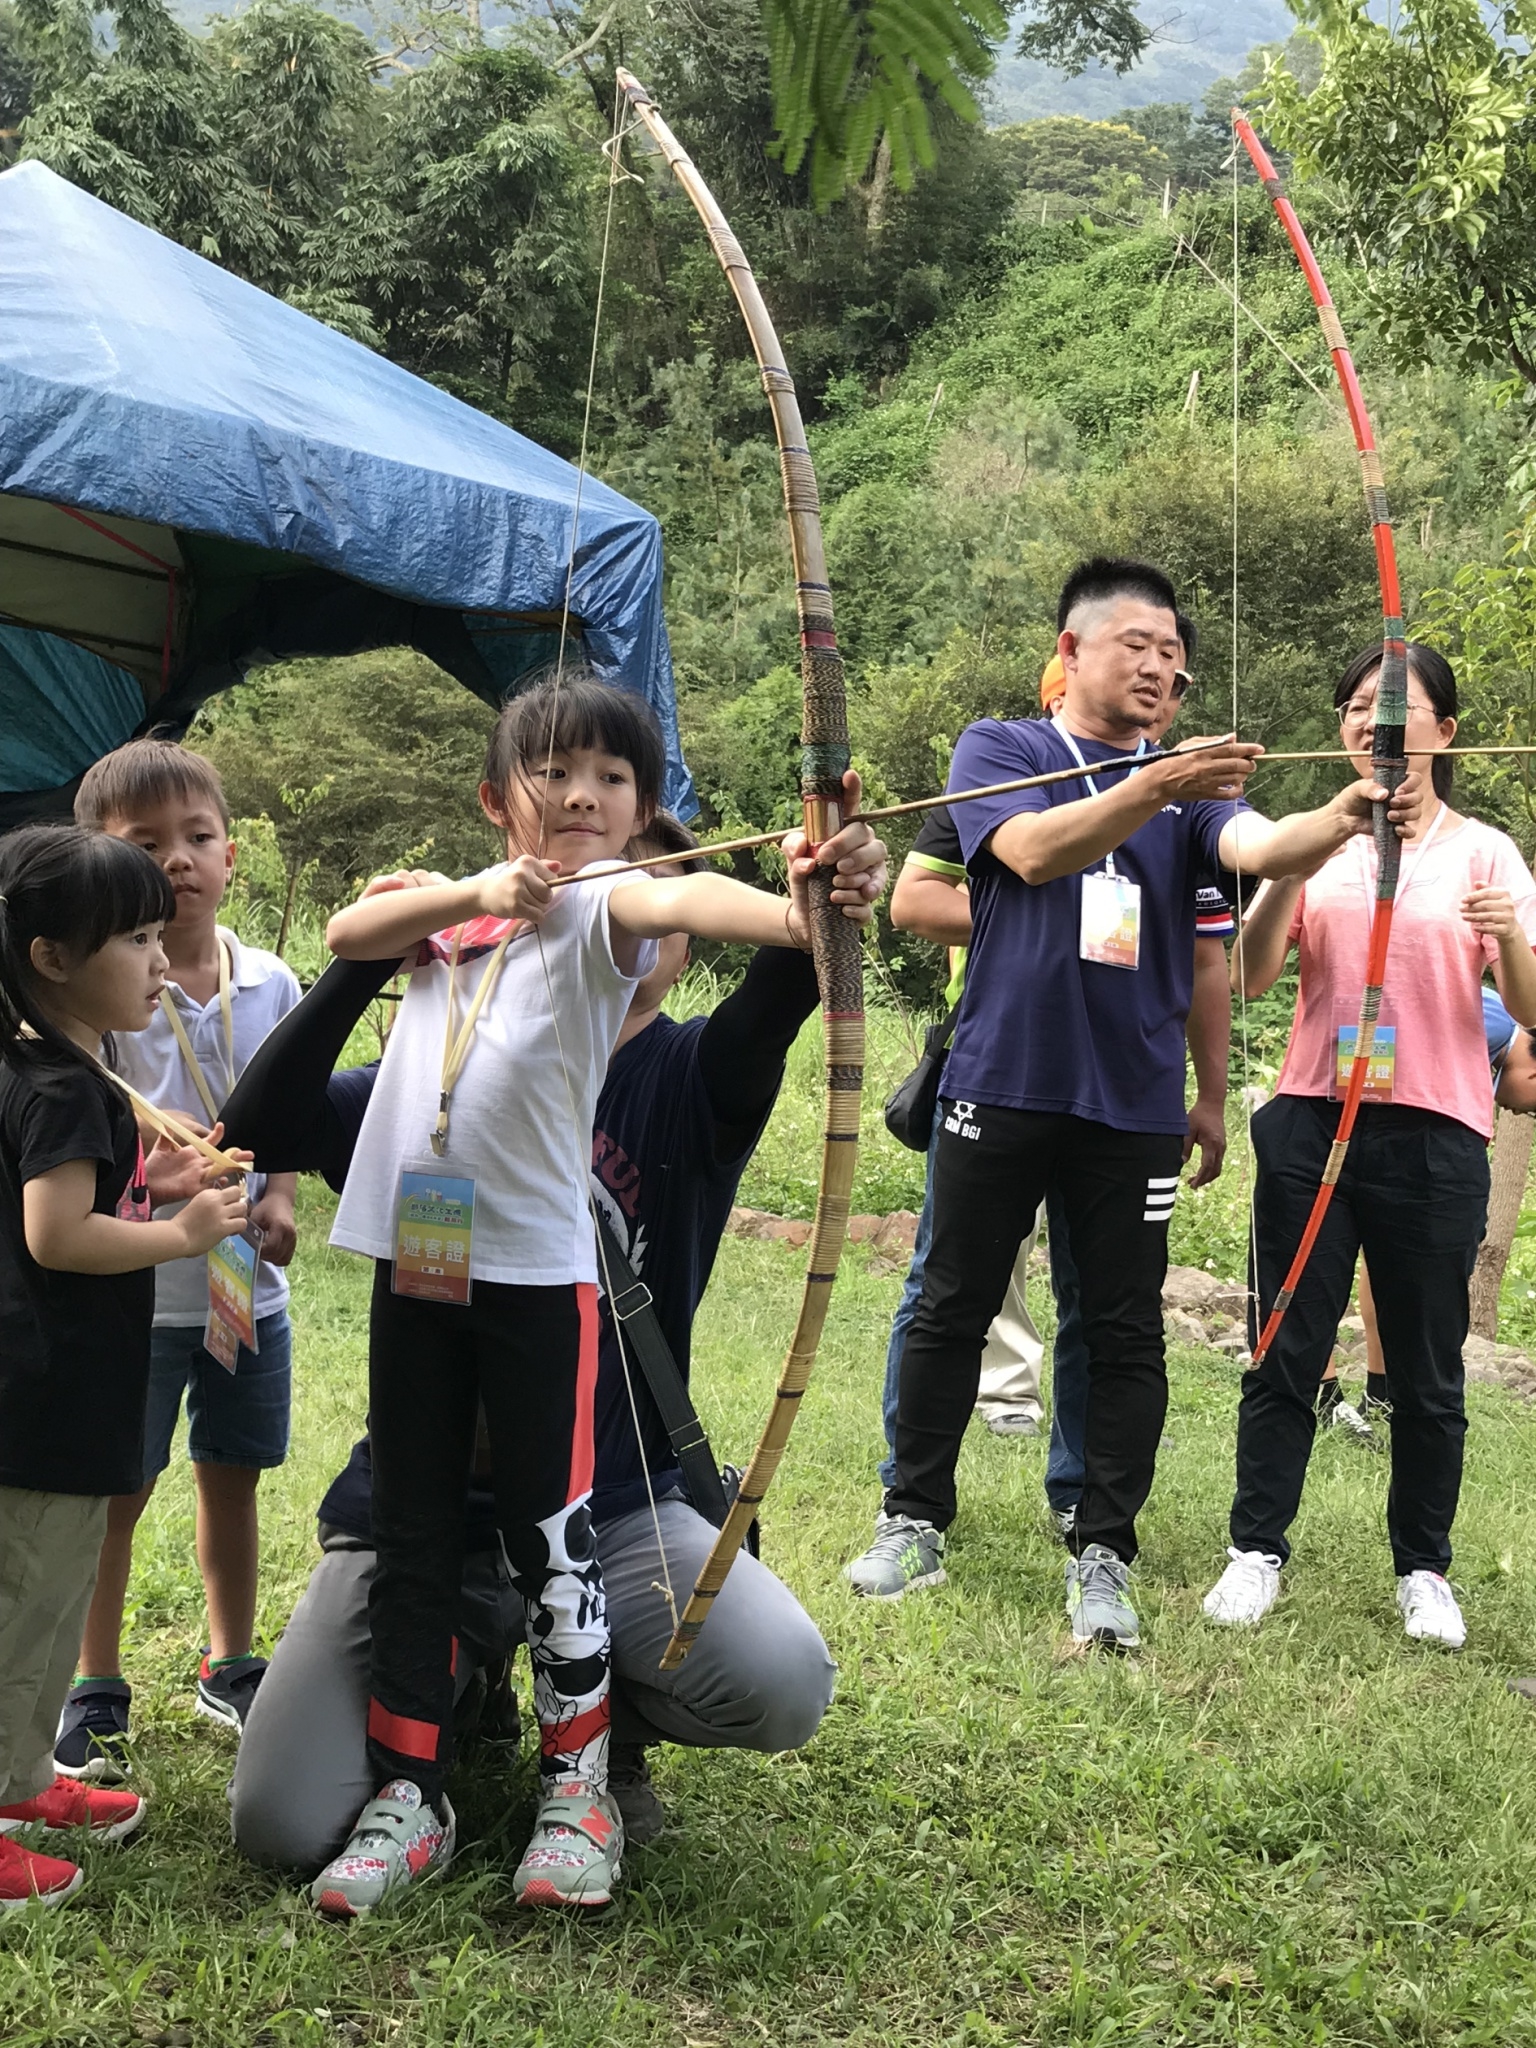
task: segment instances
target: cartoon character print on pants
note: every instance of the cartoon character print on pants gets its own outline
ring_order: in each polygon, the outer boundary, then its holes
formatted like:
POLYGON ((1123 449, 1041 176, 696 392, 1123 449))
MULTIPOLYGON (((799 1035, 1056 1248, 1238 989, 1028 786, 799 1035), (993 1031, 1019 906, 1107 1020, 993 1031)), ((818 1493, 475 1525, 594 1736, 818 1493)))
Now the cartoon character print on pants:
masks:
POLYGON ((610 1708, 609 1696, 611 1653, 606 1598, 586 1494, 527 1530, 522 1566, 505 1552, 508 1571, 524 1602, 534 1682, 534 1702, 541 1735, 541 1773, 546 1784, 579 1777, 601 1790, 606 1787, 610 1708))

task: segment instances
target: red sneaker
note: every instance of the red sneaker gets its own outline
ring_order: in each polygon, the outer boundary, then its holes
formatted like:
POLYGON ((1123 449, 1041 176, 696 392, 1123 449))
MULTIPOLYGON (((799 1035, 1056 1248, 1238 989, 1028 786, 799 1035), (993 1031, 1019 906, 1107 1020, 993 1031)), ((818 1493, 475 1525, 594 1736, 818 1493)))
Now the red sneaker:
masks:
POLYGON ((74 1863, 37 1854, 0 1835, 0 1913, 23 1909, 35 1899, 44 1907, 56 1906, 73 1894, 83 1881, 83 1871, 74 1863))
POLYGON ((35 1824, 50 1832, 87 1829, 99 1840, 121 1841, 140 1825, 147 1803, 134 1793, 100 1788, 62 1775, 42 1794, 22 1802, 0 1806, 0 1837, 35 1824))

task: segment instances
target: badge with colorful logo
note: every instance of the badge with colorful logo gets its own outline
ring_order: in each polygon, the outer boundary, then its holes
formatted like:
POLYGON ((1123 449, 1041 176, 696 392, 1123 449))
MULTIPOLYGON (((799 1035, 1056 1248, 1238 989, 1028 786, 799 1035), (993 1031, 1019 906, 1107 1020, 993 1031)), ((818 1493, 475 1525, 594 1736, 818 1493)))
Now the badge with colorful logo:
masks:
POLYGON ((232 1373, 235 1369, 241 1345, 254 1354, 259 1350, 254 1305, 263 1233, 254 1225, 246 1234, 224 1238, 208 1255, 209 1313, 204 1340, 205 1348, 232 1373))
POLYGON ((447 1174, 439 1166, 423 1163, 402 1170, 396 1207, 393 1290, 398 1295, 456 1305, 467 1305, 471 1297, 471 1261, 475 1188, 474 1178, 447 1174))

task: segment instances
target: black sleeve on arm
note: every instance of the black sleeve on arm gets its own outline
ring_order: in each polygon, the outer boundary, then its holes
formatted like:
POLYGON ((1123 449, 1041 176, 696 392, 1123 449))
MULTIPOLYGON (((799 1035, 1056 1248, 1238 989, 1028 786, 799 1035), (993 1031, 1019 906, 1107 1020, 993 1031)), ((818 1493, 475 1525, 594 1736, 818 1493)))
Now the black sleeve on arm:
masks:
POLYGON ((224 1106, 225 1144, 253 1151, 257 1168, 266 1172, 321 1171, 327 1156, 328 1123, 327 1084, 354 1028, 400 966, 399 956, 376 962, 333 961, 296 1007, 289 1011, 258 1048, 224 1106))
POLYGON ((735 1157, 752 1139, 773 1105, 783 1078, 786 1055, 805 1020, 818 1008, 819 992, 813 959, 797 948, 761 948, 752 959, 738 988, 717 1007, 705 1025, 699 1041, 699 1070, 716 1124, 716 1156, 723 1160, 735 1157))

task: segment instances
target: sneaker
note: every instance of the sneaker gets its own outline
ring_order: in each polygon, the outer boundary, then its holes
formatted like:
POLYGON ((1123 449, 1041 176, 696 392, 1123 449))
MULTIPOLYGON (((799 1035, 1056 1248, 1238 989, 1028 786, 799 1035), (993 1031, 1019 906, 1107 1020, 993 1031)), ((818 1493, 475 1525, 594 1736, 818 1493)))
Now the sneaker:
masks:
POLYGON ((401 1889, 442 1870, 454 1854, 457 1825, 451 1804, 443 1798, 441 1819, 413 1782, 399 1779, 387 1783, 377 1797, 364 1807, 345 1846, 312 1883, 309 1898, 318 1911, 330 1917, 364 1917, 401 1889))
POLYGON ((63 1775, 42 1793, 26 1801, 0 1806, 0 1836, 36 1825, 46 1832, 88 1830, 98 1840, 119 1842, 140 1826, 147 1803, 135 1793, 98 1788, 63 1775))
POLYGON ((1382 1448, 1366 1411, 1367 1405, 1363 1399, 1359 1408, 1341 1400, 1335 1403, 1326 1413, 1323 1419, 1324 1427, 1353 1440, 1365 1447, 1378 1450, 1382 1448))
POLYGON ((196 1691, 195 1707, 198 1713, 241 1731, 256 1692, 268 1667, 268 1660, 252 1655, 214 1666, 206 1653, 202 1660, 196 1691))
POLYGON ((666 1824, 665 1810, 653 1786, 643 1745, 611 1743, 608 1776, 608 1793, 620 1812, 626 1843, 634 1847, 647 1846, 662 1833, 666 1824))
POLYGON ((1130 1567, 1104 1544, 1089 1544, 1080 1556, 1069 1559, 1066 1569, 1067 1610, 1075 1642, 1094 1645, 1117 1654, 1140 1645, 1139 1624, 1126 1595, 1130 1567))
POLYGON ((867 1551, 846 1568, 845 1574, 856 1594, 874 1598, 895 1599, 917 1589, 946 1583, 946 1574, 941 1563, 946 1537, 929 1523, 904 1516, 887 1516, 883 1511, 877 1516, 875 1540, 867 1551))
POLYGON ((1209 1619, 1225 1626, 1256 1626, 1277 1598, 1280 1587, 1281 1560, 1273 1554, 1228 1547, 1229 1564, 1204 1600, 1203 1611, 1209 1619))
POLYGON ((131 1773, 124 1752, 128 1736, 131 1687, 120 1679, 89 1680, 72 1687, 60 1715, 54 1754, 55 1770, 63 1776, 100 1782, 120 1783, 131 1773))
POLYGON ((22 1910, 34 1903, 46 1908, 59 1905, 79 1888, 83 1880, 83 1871, 71 1862, 38 1854, 5 1837, 0 1837, 0 1913, 22 1910))
POLYGON ((583 1779, 559 1780, 547 1788, 539 1807, 532 1836, 514 1876, 514 1896, 519 1904, 592 1908, 609 1905, 620 1876, 625 1829, 617 1803, 583 1779))
POLYGON ((1059 1540, 1069 1548, 1075 1530, 1078 1509, 1075 1503, 1064 1509, 1057 1509, 1052 1505, 1050 1512, 1055 1531, 1059 1540))
POLYGON ((1403 1617, 1406 1635, 1411 1639, 1432 1642, 1451 1650, 1461 1650, 1467 1637, 1465 1621, 1448 1581, 1441 1574, 1420 1569, 1399 1577, 1397 1591, 1397 1602, 1403 1617))
POLYGON ((1006 1411, 986 1417, 986 1426, 991 1434, 1001 1437, 1018 1437, 1031 1438, 1038 1437, 1040 1432, 1038 1420, 1026 1411, 1006 1411))

